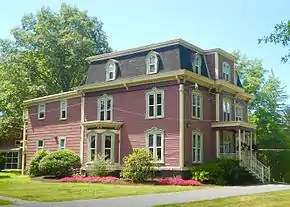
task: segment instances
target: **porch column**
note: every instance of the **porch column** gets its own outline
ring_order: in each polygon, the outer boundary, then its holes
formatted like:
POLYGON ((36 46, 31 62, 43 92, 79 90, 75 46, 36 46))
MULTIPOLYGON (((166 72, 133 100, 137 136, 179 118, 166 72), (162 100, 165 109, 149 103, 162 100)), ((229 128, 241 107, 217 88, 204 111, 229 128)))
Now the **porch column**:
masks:
MULTIPOLYGON (((256 133, 254 133, 254 143, 256 146, 257 142, 256 137, 256 133)), ((257 152, 255 151, 254 156, 256 159, 256 156, 257 152)))
POLYGON ((241 153, 241 129, 238 129, 238 151, 239 159, 240 161, 242 156, 241 153))
MULTIPOLYGON (((21 175, 24 176, 25 172, 25 161, 26 145, 26 118, 25 116, 26 110, 24 110, 23 117, 23 132, 22 137, 23 135, 22 140, 22 146, 21 161, 21 175)), ((20 150, 19 152, 21 152, 20 150)), ((19 161, 18 162, 19 164, 19 161)))
POLYGON ((220 95, 218 91, 216 94, 216 121, 220 121, 220 105, 219 107, 220 103, 219 105, 220 101, 220 95))
POLYGON ((220 155, 220 130, 216 130, 216 157, 218 158, 220 155))
POLYGON ((179 88, 179 165, 180 169, 183 169, 184 165, 184 135, 185 125, 184 112, 185 114, 184 105, 184 84, 181 82, 180 81, 179 88))
POLYGON ((252 140, 253 136, 251 131, 250 133, 250 155, 252 158, 252 142, 253 144, 252 140))

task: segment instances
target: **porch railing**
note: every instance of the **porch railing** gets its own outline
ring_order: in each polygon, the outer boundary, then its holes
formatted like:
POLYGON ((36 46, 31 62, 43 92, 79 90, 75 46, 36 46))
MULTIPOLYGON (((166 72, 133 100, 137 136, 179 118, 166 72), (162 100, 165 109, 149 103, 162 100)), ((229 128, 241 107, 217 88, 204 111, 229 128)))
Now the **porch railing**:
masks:
MULTIPOLYGON (((243 152, 242 154, 241 161, 241 165, 244 167, 252 174, 263 183, 272 181, 271 180, 270 173, 270 167, 269 167, 265 165, 261 162, 254 156, 243 152)), ((239 153, 219 153, 219 157, 222 157, 234 159, 239 159, 238 154, 239 153)))

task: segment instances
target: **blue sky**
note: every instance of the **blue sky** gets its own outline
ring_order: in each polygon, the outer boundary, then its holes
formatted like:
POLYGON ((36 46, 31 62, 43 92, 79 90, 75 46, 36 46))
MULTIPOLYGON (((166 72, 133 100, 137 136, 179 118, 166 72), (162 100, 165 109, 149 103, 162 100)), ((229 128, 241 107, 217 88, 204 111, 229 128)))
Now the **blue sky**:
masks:
POLYGON ((289 20, 290 18, 289 10, 290 6, 290 1, 284 0, 267 1, 263 0, 211 0, 207 1, 193 0, 148 0, 144 1, 130 0, 61 0, 30 0, 24 1, 11 0, 1 2, 0 15, 0 38, 9 38, 9 32, 12 27, 19 25, 21 17, 25 13, 34 12, 43 6, 48 6, 57 11, 63 1, 88 12, 92 16, 97 16, 104 24, 104 29, 107 34, 110 45, 114 50, 119 50, 177 38, 181 38, 204 49, 219 47, 224 49, 230 52, 237 49, 251 58, 259 58, 263 60, 264 66, 268 69, 273 69, 275 73, 281 80, 283 85, 287 87, 287 92, 290 96, 290 81, 288 75, 290 75, 289 64, 280 63, 280 59, 288 50, 277 45, 265 45, 257 44, 257 39, 270 33, 276 23, 289 20))

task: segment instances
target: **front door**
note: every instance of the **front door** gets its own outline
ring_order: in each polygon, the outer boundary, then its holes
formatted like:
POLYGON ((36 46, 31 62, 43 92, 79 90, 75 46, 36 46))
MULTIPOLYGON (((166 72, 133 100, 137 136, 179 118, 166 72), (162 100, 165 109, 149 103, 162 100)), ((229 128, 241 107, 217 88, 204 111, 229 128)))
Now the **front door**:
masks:
POLYGON ((223 134, 221 142, 221 153, 226 153, 224 154, 230 153, 234 153, 234 142, 233 133, 228 131, 223 131, 223 134))

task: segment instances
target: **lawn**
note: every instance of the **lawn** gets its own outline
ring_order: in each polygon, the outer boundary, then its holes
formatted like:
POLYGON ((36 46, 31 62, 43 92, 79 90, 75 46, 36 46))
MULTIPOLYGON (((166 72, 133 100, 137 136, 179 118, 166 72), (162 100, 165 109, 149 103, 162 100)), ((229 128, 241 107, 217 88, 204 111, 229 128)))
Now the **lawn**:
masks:
POLYGON ((261 207, 279 207, 290 206, 290 192, 288 189, 287 191, 269 192, 271 193, 258 194, 247 196, 242 196, 226 198, 218 199, 203 201, 193 202, 180 204, 166 205, 161 205, 157 207, 213 207, 242 207, 246 206, 261 207))
POLYGON ((0 195, 17 198, 25 200, 34 201, 63 201, 76 200, 91 199, 111 197, 115 197, 135 195, 158 193, 175 192, 179 191, 192 190, 203 188, 207 188, 210 186, 165 186, 143 185, 124 185, 102 184, 74 183, 43 182, 39 181, 33 181, 28 177, 23 177, 5 173, 0 173, 0 195))
POLYGON ((8 205, 15 204, 13 202, 6 200, 4 200, 0 199, 0 206, 3 205, 8 205))

